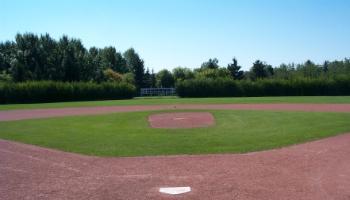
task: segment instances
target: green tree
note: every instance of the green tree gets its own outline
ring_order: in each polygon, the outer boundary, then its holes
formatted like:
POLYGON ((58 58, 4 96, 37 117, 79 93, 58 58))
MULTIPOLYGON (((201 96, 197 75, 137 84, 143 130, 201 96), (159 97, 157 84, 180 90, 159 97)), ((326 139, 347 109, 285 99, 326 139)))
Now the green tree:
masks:
POLYGON ((297 67, 297 71, 299 71, 303 77, 308 78, 316 78, 320 76, 322 70, 316 64, 309 60, 307 60, 304 64, 300 65, 297 67))
POLYGON ((250 71, 250 75, 253 80, 260 79, 262 79, 273 75, 273 69, 271 65, 267 65, 266 63, 259 60, 258 60, 254 62, 252 67, 250 71))
POLYGON ((115 48, 110 46, 111 47, 106 47, 102 49, 99 53, 100 53, 101 61, 101 66, 102 64, 104 68, 109 68, 119 73, 124 73, 128 72, 125 59, 122 57, 121 53, 117 52, 115 48))
POLYGON ((267 76, 268 77, 272 77, 274 74, 274 70, 272 66, 273 65, 266 65, 265 68, 267 76))
POLYGON ((0 43, 0 71, 4 73, 10 73, 11 68, 12 66, 11 62, 13 62, 14 57, 16 53, 16 44, 13 42, 7 41, 3 43, 0 43))
POLYGON ((51 38, 49 34, 45 34, 40 36, 39 41, 40 45, 39 46, 39 67, 40 71, 38 73, 36 80, 41 80, 39 79, 48 80, 59 80, 59 77, 57 77, 57 74, 62 74, 62 72, 59 72, 59 67, 60 63, 58 53, 58 45, 56 41, 52 38, 51 38))
POLYGON ((174 78, 170 71, 166 70, 168 69, 164 69, 160 71, 159 71, 156 76, 157 82, 157 86, 160 87, 165 88, 174 87, 174 78))
POLYGON ((133 73, 135 77, 135 85, 138 89, 142 87, 143 86, 144 68, 144 62, 135 51, 133 48, 130 48, 123 54, 126 61, 126 65, 129 71, 133 73))
POLYGON ((40 80, 41 78, 42 69, 40 65, 39 42, 39 37, 31 33, 27 33, 25 34, 17 34, 15 38, 16 42, 16 53, 14 57, 14 67, 13 65, 14 80, 17 81, 36 80, 36 79, 40 80))
POLYGON ((173 75, 176 82, 185 80, 194 78, 194 74, 191 69, 183 67, 177 67, 173 69, 173 75))
POLYGON ((325 61, 322 68, 323 73, 327 73, 329 69, 329 62, 327 61, 325 61))
POLYGON ((230 78, 230 71, 228 69, 224 68, 200 68, 195 70, 195 77, 198 78, 209 78, 213 79, 222 78, 230 78))
POLYGON ((80 74, 79 66, 76 65, 76 61, 77 62, 75 57, 73 45, 71 44, 72 42, 67 36, 63 36, 59 41, 58 46, 59 46, 60 58, 60 66, 63 73, 59 75, 61 76, 61 80, 66 81, 75 81, 79 80, 79 72, 80 74))
POLYGON ((95 47, 91 47, 87 53, 86 58, 86 64, 83 68, 83 74, 81 75, 81 79, 85 81, 91 81, 93 80, 97 82, 101 82, 103 79, 103 68, 101 65, 101 59, 99 55, 99 49, 95 47))
POLYGON ((154 88, 156 87, 157 80, 156 79, 156 74, 155 74, 153 69, 152 68, 151 75, 151 87, 154 88))
POLYGON ((244 75, 244 73, 241 69, 240 71, 241 67, 242 66, 238 66, 238 63, 236 58, 233 58, 233 62, 232 64, 228 64, 227 68, 229 71, 232 78, 236 80, 240 80, 243 79, 244 75))
POLYGON ((134 74, 135 80, 135 84, 139 87, 143 85, 144 64, 137 53, 133 49, 129 49, 124 56, 113 47, 108 47, 101 49, 91 47, 88 52, 79 39, 70 38, 64 35, 58 41, 52 38, 47 34, 38 36, 32 33, 27 33, 23 34, 17 34, 15 38, 15 42, 0 42, 0 75, 7 78, 9 73, 14 81, 41 80, 72 81, 95 81, 100 82, 104 80, 104 71, 109 68, 118 73, 125 73, 130 72, 134 74))
POLYGON ((20 82, 28 80, 28 76, 29 78, 31 75, 30 73, 22 63, 23 62, 19 62, 16 60, 13 64, 12 68, 11 69, 12 79, 17 82, 20 82))
POLYGON ((152 84, 152 79, 151 74, 148 68, 147 68, 145 73, 144 76, 144 80, 143 87, 148 88, 150 88, 152 84))
POLYGON ((217 58, 213 58, 215 59, 210 59, 206 62, 202 63, 201 68, 204 69, 215 69, 219 68, 218 62, 219 62, 217 58))
POLYGON ((282 79, 289 80, 293 78, 295 73, 295 71, 294 64, 281 64, 280 66, 275 68, 273 77, 276 79, 282 79))
POLYGON ((135 85, 135 77, 133 73, 129 72, 122 75, 122 77, 123 81, 130 84, 135 85))

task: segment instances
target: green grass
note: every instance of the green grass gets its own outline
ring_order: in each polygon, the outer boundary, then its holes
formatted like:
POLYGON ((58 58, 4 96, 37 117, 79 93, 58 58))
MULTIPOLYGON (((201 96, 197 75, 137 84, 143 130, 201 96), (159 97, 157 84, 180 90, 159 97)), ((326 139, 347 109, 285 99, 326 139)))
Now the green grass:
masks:
POLYGON ((147 120, 148 114, 161 112, 147 111, 149 112, 118 113, 105 115, 87 116, 76 116, 46 119, 5 122, 0 122, 0 138, 22 142, 65 151, 98 156, 132 156, 155 155, 192 154, 232 153, 258 151, 286 146, 326 137, 350 131, 350 113, 294 112, 254 111, 209 111, 216 117, 216 125, 208 128, 182 129, 154 129, 149 127, 147 120))
POLYGON ((0 110, 23 109, 48 108, 78 107, 89 106, 103 106, 126 105, 149 105, 172 104, 217 104, 240 103, 350 103, 350 96, 308 96, 310 97, 302 96, 296 97, 247 97, 225 98, 180 98, 174 97, 158 98, 160 97, 152 98, 136 98, 128 100, 120 100, 98 101, 71 102, 46 103, 32 104, 18 104, 0 105, 0 110))

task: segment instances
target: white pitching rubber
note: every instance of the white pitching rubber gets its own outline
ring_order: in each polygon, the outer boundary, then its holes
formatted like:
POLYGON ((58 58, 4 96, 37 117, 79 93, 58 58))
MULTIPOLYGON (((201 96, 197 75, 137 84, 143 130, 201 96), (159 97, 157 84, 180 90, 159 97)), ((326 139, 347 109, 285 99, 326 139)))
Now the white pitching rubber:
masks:
POLYGON ((191 188, 189 187, 163 187, 165 188, 160 188, 159 191, 160 193, 171 194, 173 195, 186 193, 191 191, 191 188))
POLYGON ((187 118, 179 117, 177 117, 172 119, 176 120, 185 120, 187 118))

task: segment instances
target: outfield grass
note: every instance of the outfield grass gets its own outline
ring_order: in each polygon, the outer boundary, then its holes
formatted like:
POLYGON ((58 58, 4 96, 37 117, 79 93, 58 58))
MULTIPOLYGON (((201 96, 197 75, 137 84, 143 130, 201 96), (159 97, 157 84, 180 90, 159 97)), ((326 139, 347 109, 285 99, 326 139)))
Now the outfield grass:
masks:
POLYGON ((29 104, 18 104, 0 105, 0 110, 23 109, 48 108, 78 107, 90 106, 103 106, 126 105, 150 105, 173 104, 218 104, 241 103, 322 103, 350 103, 350 96, 298 96, 296 97, 246 97, 224 98, 185 98, 169 97, 161 98, 157 97, 153 98, 136 98, 128 100, 118 100, 96 101, 70 102, 47 103, 29 104))
POLYGON ((350 132, 350 113, 294 112, 256 111, 209 111, 216 117, 216 125, 208 128, 182 129, 155 129, 148 127, 147 116, 152 113, 159 113, 160 111, 148 111, 146 112, 118 113, 105 115, 87 116, 76 116, 46 119, 29 120, 6 122, 0 122, 0 138, 22 142, 65 151, 98 156, 132 156, 155 155, 188 154, 233 153, 257 151, 281 147, 335 135, 341 133, 350 132))

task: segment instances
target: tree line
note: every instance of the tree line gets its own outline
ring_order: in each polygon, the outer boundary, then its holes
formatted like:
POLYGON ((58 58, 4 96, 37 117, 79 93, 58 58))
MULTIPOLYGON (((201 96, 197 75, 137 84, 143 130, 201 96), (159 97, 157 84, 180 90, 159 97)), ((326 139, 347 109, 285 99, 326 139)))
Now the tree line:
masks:
POLYGON ((346 78, 350 77, 350 59, 346 58, 339 61, 326 61, 320 65, 308 60, 304 63, 298 64, 284 64, 274 67, 260 60, 256 60, 248 71, 243 71, 236 58, 226 66, 220 66, 218 59, 214 58, 204 62, 200 67, 193 69, 182 67, 177 67, 170 71, 166 69, 161 70, 155 74, 153 70, 145 69, 144 62, 135 50, 131 48, 122 53, 118 51, 112 46, 101 48, 92 47, 88 49, 84 47, 81 40, 63 36, 57 40, 53 39, 49 34, 39 35, 31 33, 17 34, 14 41, 6 41, 0 43, 0 81, 5 82, 17 82, 49 80, 67 82, 124 82, 132 84, 137 88, 146 87, 173 87, 177 84, 185 80, 210 79, 223 79, 251 81, 256 81, 265 79, 274 80, 320 79, 329 79, 346 78))
POLYGON ((145 74, 144 66, 144 62, 132 47, 123 53, 118 52, 113 46, 101 48, 92 47, 88 49, 85 48, 80 40, 63 36, 58 40, 53 39, 49 34, 39 36, 31 33, 17 34, 14 41, 8 41, 0 43, 0 64, 1 80, 18 82, 50 80, 68 82, 87 82, 124 81, 134 84, 139 87, 142 87, 145 74))

